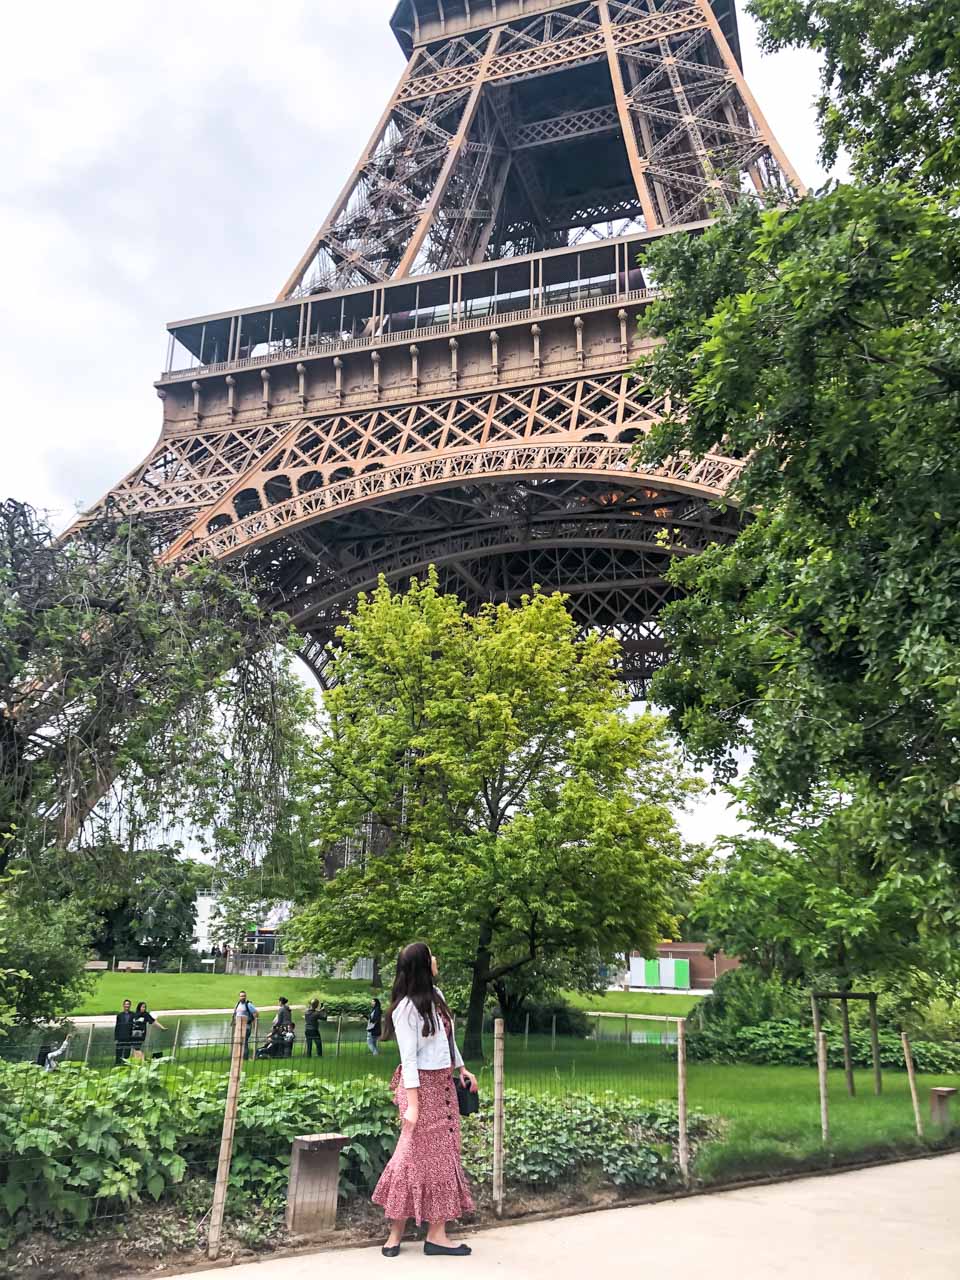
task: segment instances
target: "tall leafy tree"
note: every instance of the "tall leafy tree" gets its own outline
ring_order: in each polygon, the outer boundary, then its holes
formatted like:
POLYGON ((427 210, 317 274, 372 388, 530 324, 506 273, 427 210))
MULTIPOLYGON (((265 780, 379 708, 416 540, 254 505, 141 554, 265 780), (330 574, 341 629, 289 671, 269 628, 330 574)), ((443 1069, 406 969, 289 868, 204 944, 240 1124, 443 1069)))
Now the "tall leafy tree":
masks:
POLYGON ((675 579, 688 593, 663 618, 674 660, 657 681, 655 695, 695 753, 729 775, 743 746, 752 748, 751 814, 763 826, 802 810, 825 784, 839 791, 879 873, 892 869, 923 878, 928 906, 948 928, 957 926, 960 857, 960 533, 960 473, 950 462, 960 445, 960 226, 953 203, 901 189, 844 186, 786 209, 745 209, 699 239, 672 237, 654 255, 667 297, 654 309, 653 328, 664 340, 651 376, 657 386, 670 387, 685 409, 654 434, 652 455, 726 447, 745 460, 735 498, 750 515, 738 541, 676 567, 675 579))
POLYGON ((333 688, 325 696, 326 722, 316 747, 316 810, 320 848, 350 839, 347 864, 295 918, 286 935, 297 951, 316 951, 333 959, 388 952, 417 937, 427 936, 446 969, 469 974, 468 1053, 480 1054, 483 1006, 488 993, 546 962, 581 957, 609 960, 630 947, 651 948, 670 921, 669 887, 683 849, 671 812, 696 785, 685 778, 658 717, 628 715, 627 696, 616 677, 616 643, 593 636, 581 640, 560 596, 535 595, 516 607, 492 606, 471 617, 456 598, 439 594, 434 577, 396 595, 384 584, 361 603, 340 637, 333 688))
POLYGON ((960 143, 956 132, 960 114, 960 32, 955 5, 947 0, 750 0, 749 9, 760 22, 761 46, 768 50, 790 47, 810 48, 822 54, 822 93, 819 105, 824 161, 830 168, 843 148, 851 154, 855 174, 869 183, 895 179, 935 192, 960 182, 960 143))

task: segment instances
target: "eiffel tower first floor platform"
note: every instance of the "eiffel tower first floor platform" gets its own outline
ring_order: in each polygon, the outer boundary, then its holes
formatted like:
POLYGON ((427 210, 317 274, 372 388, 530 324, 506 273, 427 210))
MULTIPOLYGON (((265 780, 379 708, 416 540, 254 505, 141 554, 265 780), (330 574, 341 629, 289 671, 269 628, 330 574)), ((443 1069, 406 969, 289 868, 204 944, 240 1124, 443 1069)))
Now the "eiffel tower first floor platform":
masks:
POLYGON ((667 407, 644 386, 642 369, 653 348, 636 321, 658 294, 636 263, 640 243, 632 237, 543 254, 508 266, 465 268, 420 282, 411 303, 409 283, 351 291, 311 303, 284 303, 170 326, 181 351, 193 351, 194 368, 170 368, 157 385, 163 404, 164 427, 155 449, 104 499, 115 509, 156 521, 158 553, 171 563, 207 556, 223 561, 244 560, 273 608, 287 612, 304 634, 304 657, 322 681, 329 641, 359 592, 375 586, 380 575, 398 585, 436 565, 443 585, 474 608, 487 601, 514 601, 534 587, 564 591, 581 628, 618 636, 623 646, 624 677, 638 694, 662 656, 657 616, 673 593, 664 576, 671 561, 735 535, 739 514, 721 501, 740 467, 732 457, 678 458, 655 468, 639 466, 635 447, 667 407), (251 346, 229 360, 197 362, 211 339, 245 331, 251 346), (341 330, 317 339, 317 316, 341 330))

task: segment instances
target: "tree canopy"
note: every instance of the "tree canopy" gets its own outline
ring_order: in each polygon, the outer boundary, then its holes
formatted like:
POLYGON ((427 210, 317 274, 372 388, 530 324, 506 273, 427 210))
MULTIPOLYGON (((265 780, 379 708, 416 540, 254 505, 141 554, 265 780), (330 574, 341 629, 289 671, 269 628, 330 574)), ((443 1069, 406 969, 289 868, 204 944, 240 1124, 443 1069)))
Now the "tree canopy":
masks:
POLYGON ((383 953, 425 935, 448 973, 467 973, 470 987, 467 1051, 478 1054, 483 1006, 489 990, 507 990, 511 978, 548 961, 607 959, 634 947, 651 949, 670 924, 670 892, 683 851, 671 810, 697 785, 685 777, 658 717, 628 715, 627 696, 616 676, 616 643, 591 636, 581 640, 560 596, 535 594, 516 607, 491 606, 472 617, 456 598, 440 594, 434 576, 397 595, 384 584, 361 602, 341 634, 334 664, 335 685, 325 696, 326 721, 315 748, 317 855, 349 839, 344 867, 294 919, 286 934, 298 952, 316 951, 331 959, 383 953))
POLYGON ((787 47, 811 48, 822 54, 822 94, 819 104, 824 163, 831 168, 842 148, 851 154, 854 172, 867 183, 899 180, 933 192, 960 182, 960 142, 956 133, 960 114, 960 33, 955 6, 940 0, 753 0, 747 6, 760 23, 761 47, 767 51, 787 47))
POLYGON ((960 236, 958 218, 960 79, 955 16, 944 3, 752 0, 766 47, 805 46, 824 52, 823 149, 828 162, 846 146, 859 184, 835 185, 780 209, 745 205, 698 236, 666 237, 649 255, 665 296, 650 312, 650 331, 662 340, 650 376, 655 390, 671 391, 683 411, 661 424, 645 447, 649 459, 725 448, 745 464, 730 497, 745 514, 738 540, 673 567, 672 580, 687 593, 662 616, 673 659, 655 681, 654 695, 693 754, 727 781, 750 753, 746 815, 780 843, 740 842, 708 888, 716 929, 730 939, 756 907, 773 940, 816 951, 859 936, 882 958, 880 919, 910 940, 955 937, 960 906, 960 762, 957 729, 960 718, 960 475, 952 461, 960 440, 960 236), (777 901, 802 903, 807 943, 760 897, 766 876, 777 901), (824 814, 823 794, 836 798, 824 814))

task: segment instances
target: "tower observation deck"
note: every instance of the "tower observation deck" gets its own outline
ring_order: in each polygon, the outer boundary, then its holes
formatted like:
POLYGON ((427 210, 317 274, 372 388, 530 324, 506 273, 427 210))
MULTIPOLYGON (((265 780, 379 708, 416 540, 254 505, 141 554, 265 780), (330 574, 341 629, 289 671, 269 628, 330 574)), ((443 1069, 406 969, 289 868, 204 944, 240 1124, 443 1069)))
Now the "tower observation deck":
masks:
POLYGON ((407 60, 397 86, 342 191, 273 302, 171 323, 166 366, 156 386, 163 403, 162 436, 147 458, 103 500, 155 519, 160 553, 169 559, 246 557, 271 606, 290 613, 304 636, 303 656, 322 680, 330 638, 357 593, 385 577, 398 584, 436 564, 444 586, 469 602, 514 600, 534 586, 565 591, 580 626, 617 635, 623 647, 624 677, 639 694, 663 654, 656 617, 673 592, 663 578, 669 561, 736 533, 736 515, 715 505, 737 472, 737 462, 720 455, 638 471, 631 461, 633 447, 663 409, 633 372, 650 350, 635 321, 657 292, 641 261, 644 246, 666 234, 696 234, 719 212, 768 193, 785 195, 801 186, 743 79, 733 0, 400 0, 391 25, 407 60))

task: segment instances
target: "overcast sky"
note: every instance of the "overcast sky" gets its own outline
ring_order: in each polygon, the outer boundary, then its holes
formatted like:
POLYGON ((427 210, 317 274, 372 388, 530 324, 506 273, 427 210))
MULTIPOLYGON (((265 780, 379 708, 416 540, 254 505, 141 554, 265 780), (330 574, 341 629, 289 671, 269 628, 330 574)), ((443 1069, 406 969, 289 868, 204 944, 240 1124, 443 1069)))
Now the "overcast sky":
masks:
MULTIPOLYGON (((260 0, 98 0, 98 4, 10 4, 5 11, 0 63, 0 281, 0 384, 3 390, 0 496, 16 496, 48 511, 56 526, 98 498, 149 451, 159 431, 160 407, 152 385, 164 361, 165 322, 274 298, 348 176, 402 69, 403 58, 387 25, 395 0, 290 0, 267 6, 260 0)), ((741 18, 746 72, 760 105, 806 182, 821 182, 812 106, 817 89, 817 61, 803 53, 760 59, 749 19, 741 18)))

